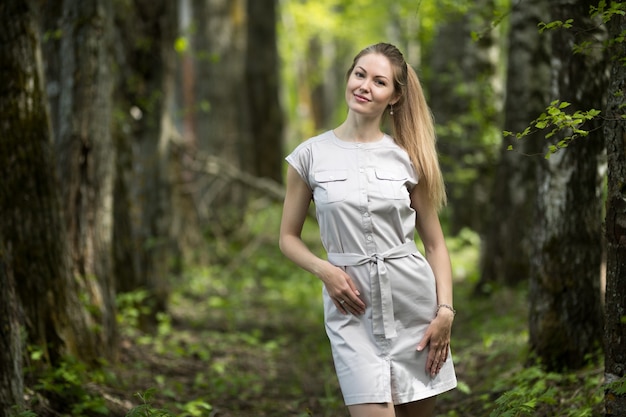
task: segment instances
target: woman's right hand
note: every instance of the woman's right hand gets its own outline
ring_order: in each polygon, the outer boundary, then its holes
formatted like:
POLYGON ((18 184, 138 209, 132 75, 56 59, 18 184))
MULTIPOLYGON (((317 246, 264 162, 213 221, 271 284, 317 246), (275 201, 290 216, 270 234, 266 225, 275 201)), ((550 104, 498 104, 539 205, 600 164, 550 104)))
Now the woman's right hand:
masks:
POLYGON ((312 197, 312 192, 296 170, 290 165, 287 172, 287 185, 280 230, 279 247, 285 255, 299 266, 317 276, 322 280, 339 311, 345 314, 351 313, 357 315, 363 314, 365 310, 365 304, 359 297, 360 293, 352 280, 344 270, 313 254, 301 239, 302 229, 312 197))
POLYGON ((343 314, 349 314, 360 315, 364 313, 366 305, 360 298, 360 292, 349 275, 341 268, 328 263, 327 266, 320 272, 319 277, 323 282, 330 297, 339 311, 343 314))

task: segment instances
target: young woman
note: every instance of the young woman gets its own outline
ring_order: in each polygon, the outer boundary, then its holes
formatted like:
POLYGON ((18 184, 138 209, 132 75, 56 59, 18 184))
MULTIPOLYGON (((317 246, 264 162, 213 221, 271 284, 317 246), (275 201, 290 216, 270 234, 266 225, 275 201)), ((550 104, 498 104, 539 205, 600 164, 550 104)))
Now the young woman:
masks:
POLYGON ((394 45, 380 43, 366 48, 356 56, 347 74, 345 97, 348 107, 347 118, 339 127, 303 142, 288 157, 287 192, 284 204, 280 235, 280 248, 287 257, 322 280, 326 330, 331 344, 335 366, 344 399, 352 417, 432 416, 436 395, 456 387, 456 379, 449 348, 451 328, 454 316, 450 260, 437 212, 446 203, 445 191, 436 151, 433 121, 416 74, 394 45), (300 238, 309 205, 312 199, 315 203, 322 242, 327 252, 328 260, 321 259, 312 253, 300 238), (393 138, 381 131, 382 118, 387 114, 392 118, 393 138), (425 247, 425 257, 417 250, 414 240, 416 229, 425 247))

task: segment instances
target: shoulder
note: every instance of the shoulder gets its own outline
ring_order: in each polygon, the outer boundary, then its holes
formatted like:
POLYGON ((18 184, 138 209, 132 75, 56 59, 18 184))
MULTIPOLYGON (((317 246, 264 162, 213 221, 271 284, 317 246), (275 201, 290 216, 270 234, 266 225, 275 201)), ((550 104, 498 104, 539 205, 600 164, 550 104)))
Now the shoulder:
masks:
POLYGON ((301 143, 289 154, 285 158, 288 163, 297 170, 301 177, 306 178, 312 170, 316 160, 325 159, 324 156, 329 154, 328 145, 333 142, 333 134, 331 130, 310 138, 301 143))
POLYGON ((298 145, 296 147, 292 152, 292 154, 296 154, 304 150, 313 148, 320 145, 330 144, 332 142, 333 134, 330 130, 316 136, 309 138, 302 142, 298 145))

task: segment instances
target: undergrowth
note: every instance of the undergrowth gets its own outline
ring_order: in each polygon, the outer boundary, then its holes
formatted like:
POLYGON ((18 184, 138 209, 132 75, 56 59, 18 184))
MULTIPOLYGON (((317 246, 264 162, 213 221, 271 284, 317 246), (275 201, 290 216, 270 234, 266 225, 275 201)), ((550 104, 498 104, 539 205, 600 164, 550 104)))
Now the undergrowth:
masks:
MULTIPOLYGON (((68 358, 56 369, 29 377, 29 410, 19 410, 22 417, 41 416, 185 417, 204 416, 237 417, 336 417, 347 416, 334 372, 329 345, 324 331, 320 282, 286 260, 277 248, 280 208, 268 203, 251 212, 235 241, 219 245, 231 251, 231 256, 223 256, 210 267, 191 268, 172 280, 168 311, 158 315, 156 329, 149 333, 141 329, 140 318, 144 311, 147 293, 140 291, 118 296, 118 319, 122 339, 120 361, 94 370, 68 358)), ((561 374, 545 372, 539 365, 528 366, 526 288, 496 288, 487 296, 474 296, 473 288, 478 279, 477 262, 480 241, 473 232, 463 231, 455 237, 448 237, 455 279, 455 307, 458 312, 453 329, 452 351, 459 384, 457 389, 440 395, 436 417, 562 416, 581 417, 602 415, 603 380, 597 360, 590 360, 588 368, 561 374)), ((302 236, 315 253, 323 254, 316 226, 308 221, 302 236)), ((37 349, 32 349, 31 360, 37 361, 37 349)))

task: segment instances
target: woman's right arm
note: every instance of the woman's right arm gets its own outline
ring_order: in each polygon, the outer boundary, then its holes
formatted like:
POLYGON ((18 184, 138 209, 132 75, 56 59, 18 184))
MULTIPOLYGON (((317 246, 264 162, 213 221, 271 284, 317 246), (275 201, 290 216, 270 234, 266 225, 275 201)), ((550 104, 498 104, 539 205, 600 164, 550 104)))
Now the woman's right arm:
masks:
POLYGON ((301 235, 304 223, 312 197, 312 192, 308 186, 293 167, 289 165, 287 175, 287 184, 280 229, 279 246, 284 255, 300 267, 315 275, 323 281, 330 296, 341 313, 363 314, 365 305, 359 297, 359 293, 351 278, 341 269, 313 254, 302 240, 301 235), (340 304, 339 300, 346 300, 345 304, 340 304))

